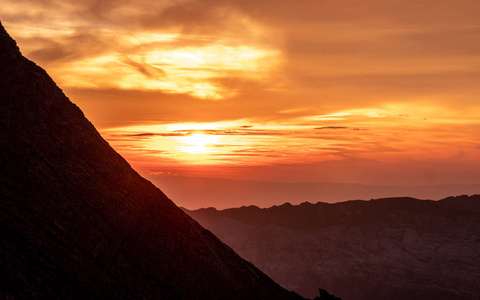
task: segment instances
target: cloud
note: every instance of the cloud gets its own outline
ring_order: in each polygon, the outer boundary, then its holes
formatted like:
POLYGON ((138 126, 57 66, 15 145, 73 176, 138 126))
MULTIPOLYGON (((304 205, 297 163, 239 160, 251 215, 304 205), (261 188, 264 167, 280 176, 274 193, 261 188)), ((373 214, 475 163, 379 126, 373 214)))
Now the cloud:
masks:
POLYGON ((330 129, 335 129, 333 130, 340 129, 348 129, 348 127, 342 126, 321 126, 323 127, 319 127, 313 128, 317 130, 330 129))
POLYGON ((160 68, 152 66, 152 65, 140 62, 135 61, 127 57, 123 60, 124 63, 133 67, 139 72, 141 73, 148 78, 163 78, 166 76, 166 72, 160 68))
POLYGON ((200 1, 81 1, 24 1, 20 3, 8 0, 6 19, 14 24, 15 36, 19 36, 19 43, 28 56, 47 68, 60 85, 67 87, 90 88, 147 89, 171 93, 189 94, 197 98, 217 100, 231 97, 238 93, 239 89, 230 88, 221 82, 233 82, 229 78, 259 79, 267 77, 277 63, 279 54, 268 40, 263 28, 239 10, 220 2, 204 3, 200 1), (26 6, 33 12, 29 15, 23 14, 26 6), (55 17, 50 17, 52 7, 55 7, 55 17))
POLYGON ((141 138, 145 137, 166 136, 184 136, 187 134, 178 132, 157 133, 152 133, 148 132, 147 133, 143 133, 123 134, 114 134, 110 136, 115 137, 130 137, 134 138, 138 137, 141 138))
POLYGON ((251 103, 251 94, 262 94, 268 89, 273 92, 271 98, 297 98, 295 107, 278 100, 279 110, 290 110, 302 107, 318 107, 317 102, 335 102, 334 110, 353 106, 362 106, 390 101, 413 101, 433 95, 437 100, 450 105, 452 96, 463 103, 475 101, 471 95, 478 92, 478 50, 480 46, 477 20, 478 4, 474 1, 444 1, 440 6, 433 1, 422 0, 414 2, 396 1, 385 2, 377 0, 366 5, 358 5, 357 0, 291 2, 238 0, 230 1, 207 0, 157 1, 150 0, 130 1, 87 1, 27 0, 19 1, 7 0, 3 17, 16 27, 23 45, 40 45, 28 51, 30 57, 49 69, 62 86, 66 86, 65 81, 82 88, 141 88, 157 89, 167 93, 186 93, 198 98, 218 99, 238 96, 251 103), (169 52, 185 52, 187 48, 197 54, 216 52, 218 56, 204 58, 211 64, 193 66, 191 61, 177 61, 165 66, 144 60, 146 56, 159 56, 169 52), (260 50, 266 52, 243 73, 226 65, 217 59, 260 50), (111 71, 117 82, 105 80, 107 72, 101 72, 95 77, 78 71, 78 76, 64 75, 75 71, 80 66, 67 63, 82 60, 89 64, 97 63, 99 68, 111 71), (176 34, 175 38, 159 41, 144 39, 148 33, 161 33, 176 34), (211 45, 222 45, 239 51, 221 51, 211 49, 211 45), (38 30, 36 37, 21 37, 27 30, 38 30), (132 47, 130 41, 138 36, 144 41, 132 47), (109 63, 96 59, 110 57, 109 63), (55 17, 50 16, 53 7, 56 12, 55 17))

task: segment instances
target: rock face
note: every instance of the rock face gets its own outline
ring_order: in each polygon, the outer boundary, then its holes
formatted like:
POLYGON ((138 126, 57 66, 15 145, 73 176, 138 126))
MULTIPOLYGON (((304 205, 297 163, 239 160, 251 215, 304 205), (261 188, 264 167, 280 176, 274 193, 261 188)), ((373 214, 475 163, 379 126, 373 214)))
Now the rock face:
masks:
POLYGON ((332 204, 320 203, 314 204, 306 203, 296 206, 286 204, 265 209, 251 206, 219 211, 212 208, 187 212, 204 226, 212 231, 241 255, 253 263, 279 283, 307 297, 315 297, 317 288, 321 287, 345 300, 399 299, 478 299, 480 292, 480 195, 452 197, 438 201, 419 200, 410 198, 396 198, 365 201, 351 201, 332 204))
POLYGON ((172 203, 160 190, 137 174, 102 138, 78 107, 71 103, 44 70, 22 56, 15 43, 0 24, 0 295, 1 299, 267 299, 303 299, 294 293, 285 290, 252 265, 241 258, 172 203))
POLYGON ((341 300, 340 298, 336 297, 333 295, 329 294, 326 290, 322 289, 319 289, 320 296, 319 297, 315 297, 314 300, 341 300))

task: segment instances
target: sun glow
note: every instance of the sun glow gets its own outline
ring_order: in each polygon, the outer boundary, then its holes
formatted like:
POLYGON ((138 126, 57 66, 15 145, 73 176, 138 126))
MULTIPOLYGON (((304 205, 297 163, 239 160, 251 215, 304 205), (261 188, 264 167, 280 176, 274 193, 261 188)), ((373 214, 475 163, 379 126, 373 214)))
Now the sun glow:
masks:
MULTIPOLYGON (((245 170, 251 167, 266 168, 273 166, 304 165, 312 164, 330 166, 336 164, 347 167, 352 164, 361 169, 365 162, 395 164, 406 164, 404 156, 424 159, 437 158, 447 161, 455 160, 462 161, 478 153, 476 141, 473 137, 475 132, 468 132, 462 129, 466 124, 449 125, 445 127, 447 115, 437 119, 423 112, 393 105, 344 111, 339 111, 284 123, 266 123, 245 119, 227 122, 197 123, 180 123, 112 128, 102 132, 112 146, 133 163, 142 162, 149 171, 158 172, 173 168, 177 170, 201 170, 201 172, 220 172, 227 169, 245 170), (470 151, 460 152, 455 148, 450 147, 449 141, 442 143, 438 142, 441 138, 451 140, 454 135, 457 146, 470 151)), ((478 121, 472 120, 468 125, 478 127, 478 121)), ((435 107, 431 107, 428 112, 435 111, 435 107)))
POLYGON ((222 137, 220 136, 208 135, 201 133, 195 133, 190 135, 179 137, 174 137, 181 145, 175 147, 180 151, 191 154, 203 154, 212 153, 216 152, 215 147, 220 141, 222 137))

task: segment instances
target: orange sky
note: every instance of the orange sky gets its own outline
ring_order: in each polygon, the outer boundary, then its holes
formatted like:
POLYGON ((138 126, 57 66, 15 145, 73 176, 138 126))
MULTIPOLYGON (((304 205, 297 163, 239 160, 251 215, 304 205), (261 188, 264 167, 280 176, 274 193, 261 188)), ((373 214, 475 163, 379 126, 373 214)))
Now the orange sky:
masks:
POLYGON ((56 0, 3 0, 0 17, 7 30, 17 41, 23 53, 45 69, 96 126, 107 140, 144 176, 192 176, 274 181, 318 181, 392 185, 457 184, 479 183, 480 174, 480 2, 476 0, 414 1, 317 1, 186 0, 172 1, 148 0, 92 0, 88 1, 56 0))

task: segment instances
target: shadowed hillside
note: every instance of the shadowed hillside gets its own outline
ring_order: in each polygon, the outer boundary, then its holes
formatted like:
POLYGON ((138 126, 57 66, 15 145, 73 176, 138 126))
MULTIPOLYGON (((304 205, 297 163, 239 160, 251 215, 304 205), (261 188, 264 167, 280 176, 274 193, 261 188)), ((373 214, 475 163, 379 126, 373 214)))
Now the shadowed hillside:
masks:
POLYGON ((283 289, 251 264, 242 259, 229 248, 173 204, 159 189, 136 173, 102 138, 78 107, 71 103, 44 70, 22 56, 16 45, 0 24, 0 291, 0 299, 302 299, 297 295, 283 289))
POLYGON ((204 226, 212 231, 241 255, 252 262, 282 285, 308 297, 314 297, 315 287, 321 286, 343 299, 433 299, 477 299, 480 291, 480 195, 451 197, 438 201, 419 200, 411 198, 394 198, 365 201, 351 201, 332 204, 322 203, 306 203, 296 206, 289 204, 263 209, 253 206, 222 210, 211 208, 187 212, 204 226))

